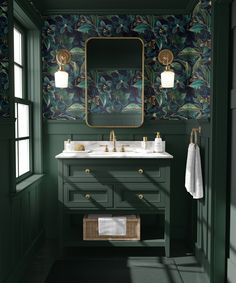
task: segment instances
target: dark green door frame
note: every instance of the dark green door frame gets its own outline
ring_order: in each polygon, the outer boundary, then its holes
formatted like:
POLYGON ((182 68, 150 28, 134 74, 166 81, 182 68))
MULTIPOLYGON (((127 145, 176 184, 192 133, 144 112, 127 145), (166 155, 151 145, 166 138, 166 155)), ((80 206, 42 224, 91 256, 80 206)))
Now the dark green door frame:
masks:
POLYGON ((212 215, 212 221, 211 234, 211 268, 210 273, 211 282, 218 283, 225 282, 226 274, 226 202, 228 187, 229 185, 227 179, 227 155, 228 117, 228 107, 230 91, 229 90, 229 75, 228 71, 229 67, 229 43, 230 21, 230 10, 231 0, 215 0, 213 3, 212 26, 213 44, 213 52, 212 57, 213 63, 211 109, 211 127, 210 180, 212 195, 211 211, 212 215))

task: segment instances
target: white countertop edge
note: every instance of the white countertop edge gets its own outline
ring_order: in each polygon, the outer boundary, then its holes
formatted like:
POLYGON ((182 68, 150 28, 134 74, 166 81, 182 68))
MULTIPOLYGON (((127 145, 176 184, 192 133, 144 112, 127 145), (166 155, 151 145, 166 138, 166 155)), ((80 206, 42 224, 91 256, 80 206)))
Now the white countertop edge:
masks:
POLYGON ((139 158, 143 159, 147 158, 148 159, 172 159, 173 157, 172 155, 166 152, 160 153, 156 153, 152 152, 148 153, 144 153, 140 152, 140 153, 127 152, 121 153, 123 152, 111 153, 93 153, 95 152, 84 153, 78 152, 80 153, 69 153, 63 152, 55 156, 56 159, 120 159, 124 158, 135 159, 139 158))

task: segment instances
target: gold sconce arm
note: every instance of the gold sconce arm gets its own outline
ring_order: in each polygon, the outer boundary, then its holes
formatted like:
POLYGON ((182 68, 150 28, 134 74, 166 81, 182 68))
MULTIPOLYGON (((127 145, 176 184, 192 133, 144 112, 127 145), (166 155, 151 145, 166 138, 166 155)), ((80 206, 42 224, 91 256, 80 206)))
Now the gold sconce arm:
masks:
POLYGON ((56 60, 59 66, 62 66, 69 63, 71 59, 71 55, 69 51, 66 49, 60 49, 62 50, 58 50, 56 54, 56 60))
POLYGON ((164 49, 160 51, 158 55, 158 60, 162 65, 166 65, 166 66, 170 65, 173 61, 174 58, 173 53, 171 50, 167 49, 164 49))

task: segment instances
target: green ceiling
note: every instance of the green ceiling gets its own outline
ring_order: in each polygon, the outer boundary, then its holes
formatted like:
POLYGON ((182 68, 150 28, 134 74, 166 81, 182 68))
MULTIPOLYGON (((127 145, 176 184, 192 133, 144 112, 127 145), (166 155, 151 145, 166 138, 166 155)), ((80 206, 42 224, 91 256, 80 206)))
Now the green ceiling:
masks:
POLYGON ((64 1, 46 0, 33 0, 35 7, 39 10, 41 14, 76 13, 114 13, 131 13, 154 14, 166 14, 170 13, 175 14, 185 14, 192 10, 193 7, 197 1, 195 0, 141 0, 100 0, 68 0, 64 1))

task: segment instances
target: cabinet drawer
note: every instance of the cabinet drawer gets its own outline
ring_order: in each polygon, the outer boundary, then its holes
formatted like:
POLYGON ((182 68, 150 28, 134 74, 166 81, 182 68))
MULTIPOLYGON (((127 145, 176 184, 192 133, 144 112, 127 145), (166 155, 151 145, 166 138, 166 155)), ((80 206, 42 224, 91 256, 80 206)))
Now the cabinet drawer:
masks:
POLYGON ((64 203, 66 207, 75 208, 95 208, 100 209, 105 208, 109 208, 113 207, 113 190, 112 185, 108 184, 104 185, 96 183, 85 183, 87 184, 79 183, 66 183, 64 186, 64 203))
POLYGON ((166 178, 166 174, 165 167, 158 164, 137 160, 121 160, 117 160, 111 164, 103 161, 104 162, 97 163, 97 160, 84 160, 80 163, 76 162, 76 163, 71 162, 67 164, 64 168, 64 176, 74 179, 83 178, 83 180, 96 181, 98 177, 101 178, 111 179, 116 178, 117 181, 121 181, 126 178, 132 178, 134 179, 139 178, 141 182, 150 181, 150 178, 155 179, 159 181, 164 181, 166 178))
POLYGON ((158 207, 165 207, 165 195, 163 191, 163 182, 159 188, 160 184, 146 183, 127 183, 123 185, 117 185, 115 189, 115 208, 125 208, 134 209, 138 208, 147 209, 152 209, 158 207))

